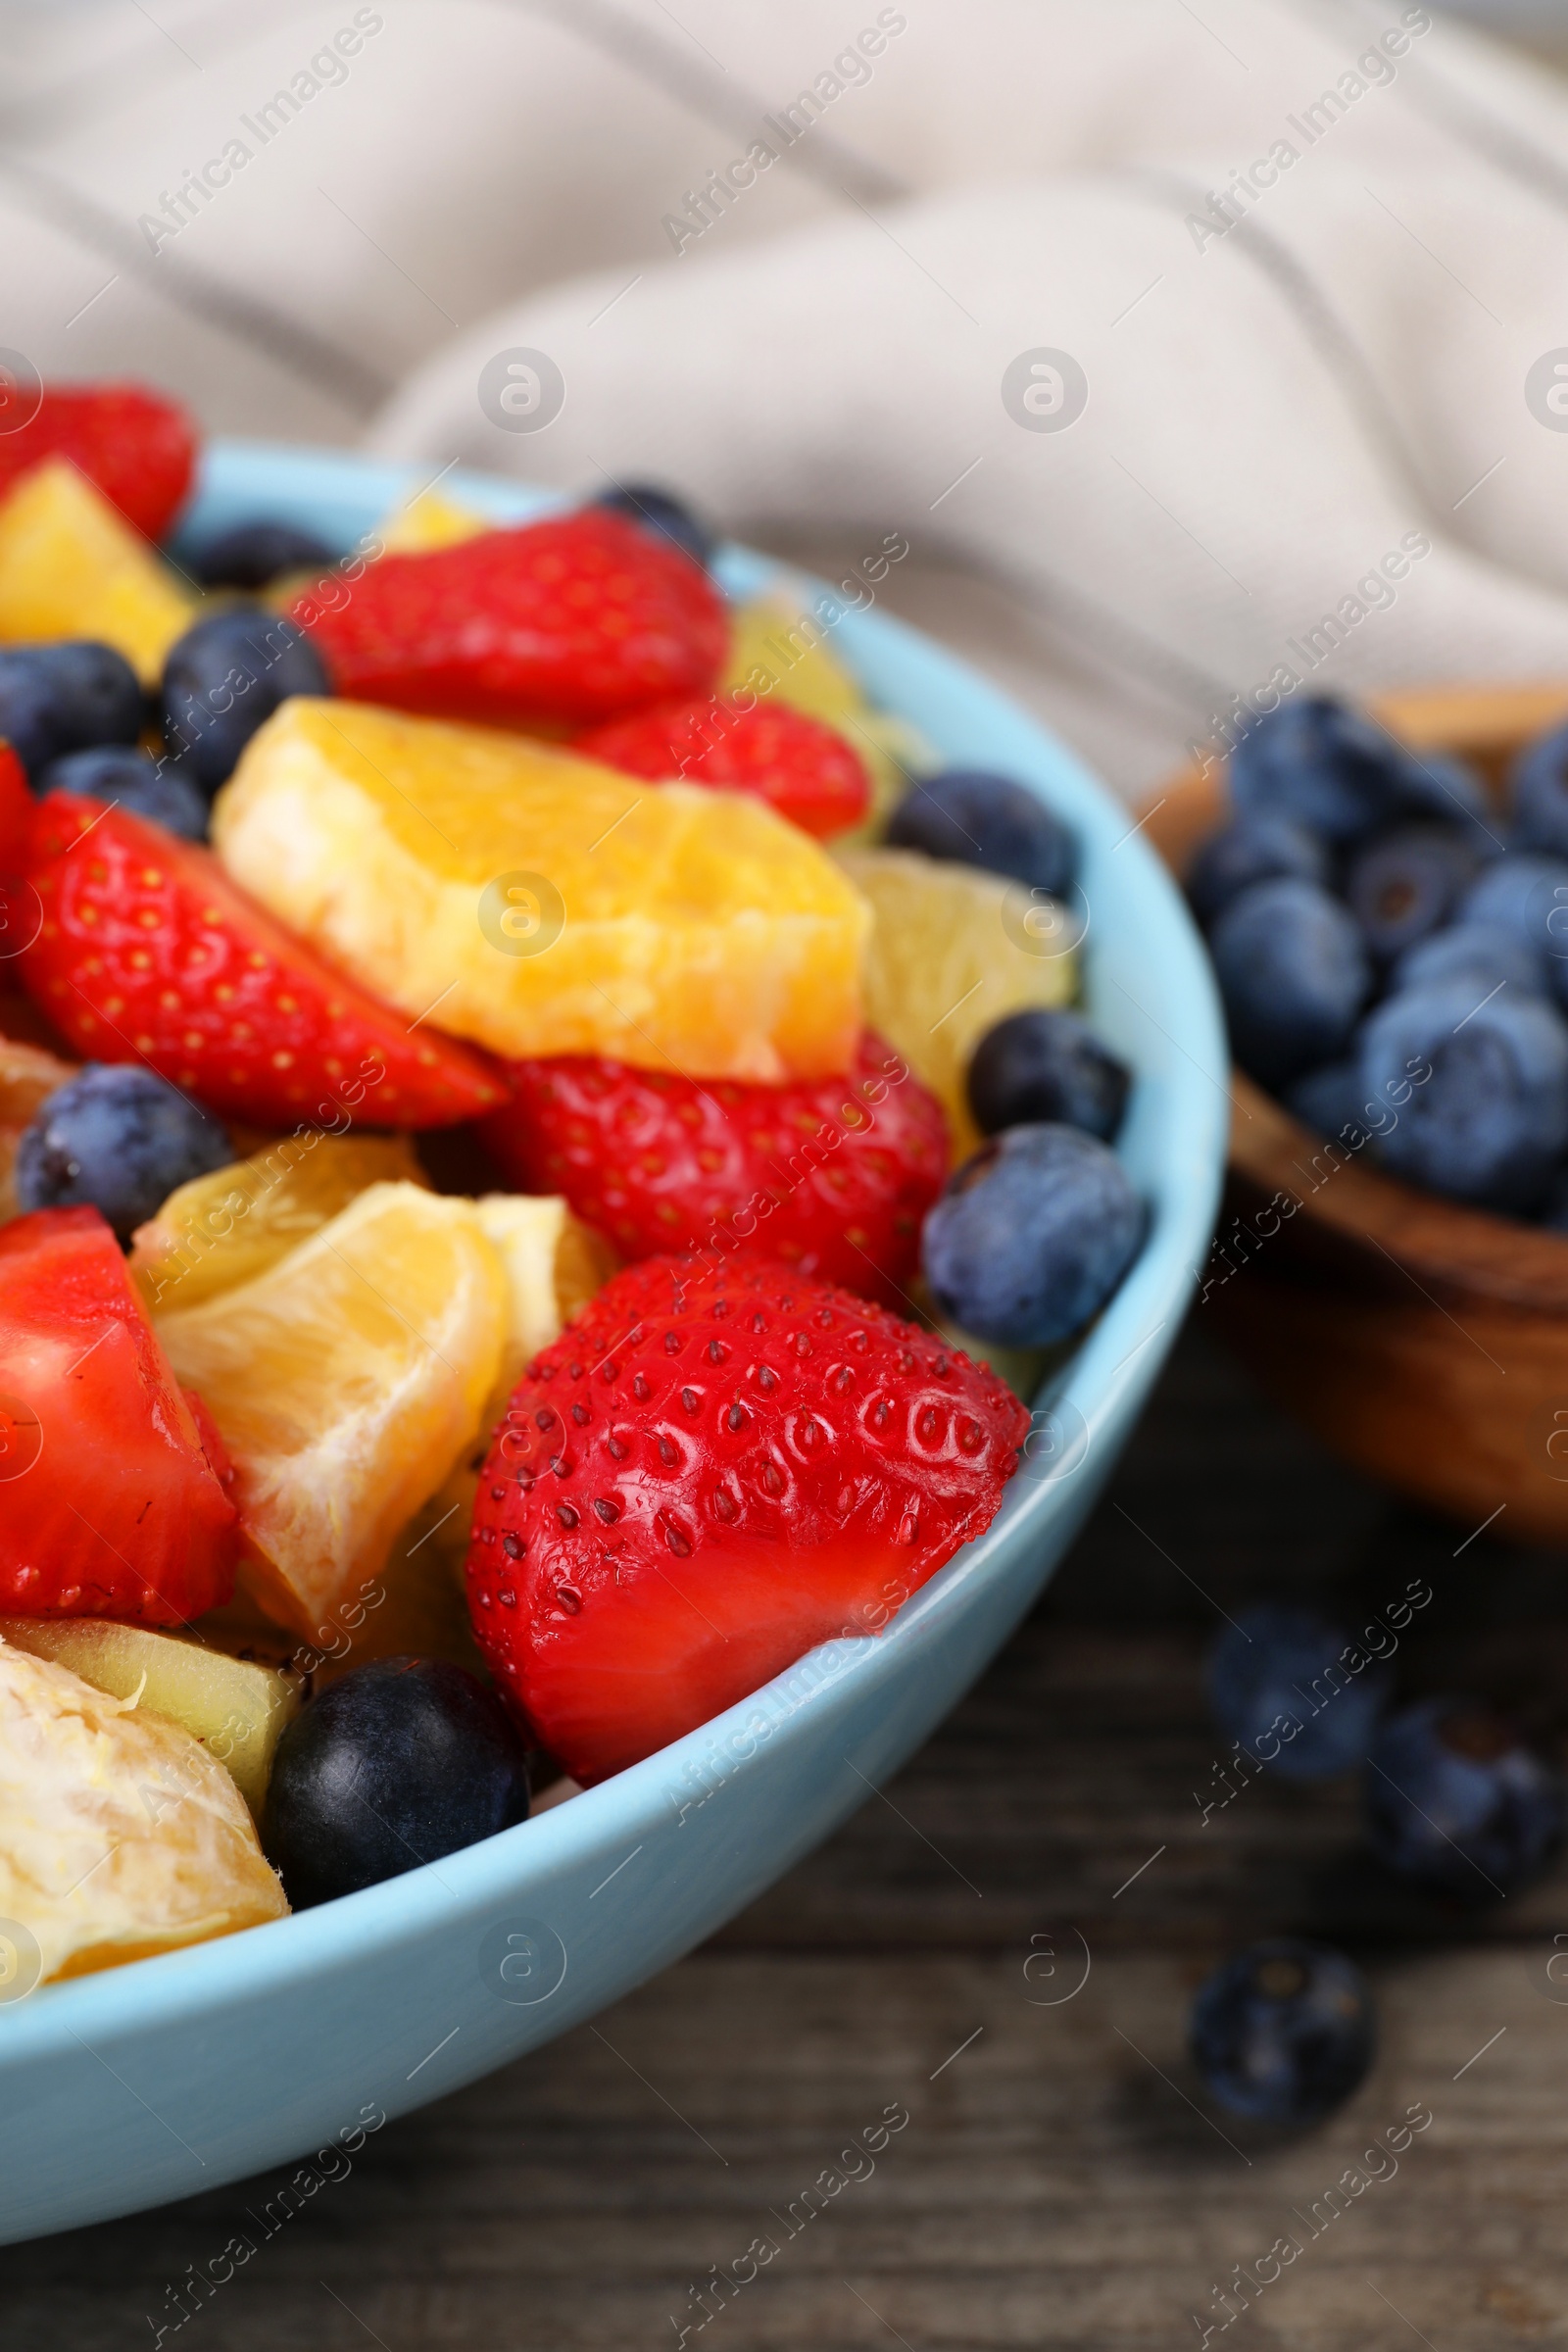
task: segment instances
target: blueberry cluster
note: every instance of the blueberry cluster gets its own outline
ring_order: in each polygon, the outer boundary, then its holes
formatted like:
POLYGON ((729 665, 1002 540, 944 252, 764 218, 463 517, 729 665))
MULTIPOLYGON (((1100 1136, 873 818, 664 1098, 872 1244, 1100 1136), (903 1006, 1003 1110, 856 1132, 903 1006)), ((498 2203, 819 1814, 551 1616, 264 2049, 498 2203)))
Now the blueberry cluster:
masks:
POLYGON ((1532 744, 1516 763, 1510 816, 1492 811, 1477 777, 1456 760, 1405 750, 1363 715, 1328 698, 1307 698, 1260 719, 1231 758, 1233 817, 1200 848, 1189 877, 1189 898, 1207 934, 1239 1062, 1316 1131, 1366 1151, 1395 1175, 1462 1202, 1568 1230, 1568 727, 1532 744))
MULTIPOLYGON (((1565 1815, 1563 1782, 1497 1713, 1478 1700, 1436 1695, 1394 1709, 1392 1674, 1314 1611, 1264 1603, 1232 1620, 1209 1653, 1208 1692, 1216 1724, 1239 1751, 1253 1757, 1282 1723, 1295 1728, 1269 1751, 1269 1768, 1302 1782, 1361 1768, 1364 1828, 1371 1850, 1384 1866, 1430 1894, 1469 1906, 1506 1896, 1537 1874, 1563 1838, 1565 1815)), ((1282 2124, 1311 2122, 1350 2095, 1370 2064, 1375 2039, 1370 1990, 1352 1962, 1326 1947, 1285 1938, 1252 1946, 1214 1972, 1196 1996, 1189 2034, 1194 2062, 1214 2099, 1237 2115, 1282 2124)))

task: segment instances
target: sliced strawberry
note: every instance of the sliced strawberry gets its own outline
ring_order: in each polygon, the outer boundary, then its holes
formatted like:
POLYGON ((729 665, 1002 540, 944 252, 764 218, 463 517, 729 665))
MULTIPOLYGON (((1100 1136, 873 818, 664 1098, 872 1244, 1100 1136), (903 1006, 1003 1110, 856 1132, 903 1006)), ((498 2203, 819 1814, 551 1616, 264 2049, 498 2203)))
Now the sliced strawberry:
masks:
POLYGON ((8 880, 15 886, 25 859, 34 804, 21 761, 10 745, 0 741, 0 956, 15 951, 15 943, 5 937, 6 889, 8 880))
POLYGON ((122 809, 79 796, 56 792, 35 808, 27 877, 44 908, 41 932, 20 960, 25 988, 73 1046, 97 1061, 142 1060, 215 1109, 256 1125, 341 1124, 344 1112, 373 1126, 421 1128, 462 1122, 498 1105, 506 1092, 492 1066, 471 1049, 409 1021, 333 969, 237 888, 212 855, 122 809))
MULTIPOLYGON (((196 428, 185 410, 134 383, 109 382, 46 387, 31 418, 0 434, 0 495, 26 470, 52 455, 72 461, 149 539, 162 539, 189 491, 197 450, 196 428)), ((9 395, 14 403, 25 399, 19 387, 9 395)))
POLYGON ((600 1781, 710 1719, 827 1638, 873 1632, 963 1544, 990 1524, 1029 1425, 1028 1412, 989 1370, 868 1302, 757 1258, 710 1269, 661 1257, 616 1275, 520 1381, 480 1477, 467 1567, 468 1601, 478 1641, 506 1695, 537 1740, 584 1784, 600 1781))
POLYGON ((0 1228, 0 1609, 26 1615, 84 1614, 170 1625, 187 1621, 231 1597, 238 1515, 224 1491, 225 1460, 210 1449, 210 1423, 177 1387, 111 1231, 96 1209, 74 1207, 34 1212, 0 1228))
POLYGON ((719 1080, 706 1083, 584 1055, 507 1064, 512 1101, 483 1123, 482 1136, 494 1156, 519 1190, 563 1194, 579 1216, 602 1231, 625 1258, 752 1241, 801 1274, 833 1281, 896 1306, 918 1259, 921 1220, 939 1194, 947 1169, 949 1137, 942 1106, 881 1040, 866 1036, 853 1076, 771 1087, 719 1080))
POLYGON ((498 530, 436 551, 383 555, 354 583, 306 594, 291 615, 312 636, 341 695, 431 715, 507 725, 585 725, 662 699, 710 691, 727 651, 729 629, 722 601, 703 569, 672 546, 612 513, 593 508, 514 529, 498 530))
POLYGON ((814 838, 826 839, 861 821, 870 803, 870 778, 852 744, 832 727, 784 703, 755 702, 748 710, 717 697, 667 703, 587 732, 572 748, 632 774, 658 780, 675 777, 710 788, 742 791, 759 797, 814 838))

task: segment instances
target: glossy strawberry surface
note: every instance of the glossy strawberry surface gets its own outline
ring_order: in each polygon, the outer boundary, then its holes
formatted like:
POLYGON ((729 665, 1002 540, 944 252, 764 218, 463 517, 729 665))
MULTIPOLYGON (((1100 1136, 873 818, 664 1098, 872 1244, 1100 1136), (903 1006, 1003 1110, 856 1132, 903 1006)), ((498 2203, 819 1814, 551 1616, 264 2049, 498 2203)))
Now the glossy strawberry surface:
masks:
MULTIPOLYGON (((45 386, 38 408, 27 421, 0 433, 0 494, 33 466, 56 455, 71 462, 111 500, 136 528, 152 540, 164 537, 190 489, 198 444, 192 418, 174 403, 134 383, 45 386)), ((26 389, 20 386, 11 397, 25 412, 26 389)))
POLYGON ((713 697, 666 704, 587 732, 574 748, 626 772, 658 780, 674 777, 710 788, 743 791, 764 800, 780 813, 816 838, 827 839, 860 822, 870 802, 870 778, 857 751, 836 729, 786 703, 753 700, 750 706, 713 697))
POLYGON ((704 571, 680 551, 612 513, 592 508, 430 551, 384 555, 357 577, 303 595, 291 613, 318 646, 340 695, 420 713, 507 726, 581 727, 662 699, 710 691, 728 648, 729 626, 722 600, 704 571))
POLYGON ((882 1040, 865 1038, 852 1076, 777 1087, 694 1079, 583 1055, 506 1064, 513 1100, 483 1124, 486 1145, 514 1182, 526 1191, 560 1193, 628 1259, 746 1240, 806 1275, 836 1282, 896 1306, 918 1259, 921 1220, 938 1196, 948 1167, 947 1128, 940 1104, 882 1040))
POLYGON ((342 1124, 355 1116, 371 1126, 418 1128, 456 1123, 490 1109, 504 1099, 505 1087, 485 1057, 371 998, 241 892, 210 853, 125 811, 80 796, 57 792, 36 806, 26 876, 44 909, 40 935, 20 959, 23 979, 33 1000, 83 1057, 103 1061, 142 1060, 213 1109, 261 1125, 342 1124))
POLYGON ((0 1228, 0 1608, 24 1615, 82 1614, 174 1626, 227 1600, 232 1591, 237 1515, 225 1492, 229 1468, 205 1410, 178 1388, 107 1223, 90 1207, 36 1211, 0 1228))
POLYGON ((618 1274, 518 1384, 480 1477, 466 1574, 474 1631, 503 1690, 535 1739, 588 1784, 644 1757, 734 1703, 824 1639, 875 1632, 954 1552, 991 1523, 1030 1424, 1027 1410, 994 1375, 931 1335, 838 1288, 800 1279, 778 1262, 742 1256, 717 1265, 659 1257, 618 1274))

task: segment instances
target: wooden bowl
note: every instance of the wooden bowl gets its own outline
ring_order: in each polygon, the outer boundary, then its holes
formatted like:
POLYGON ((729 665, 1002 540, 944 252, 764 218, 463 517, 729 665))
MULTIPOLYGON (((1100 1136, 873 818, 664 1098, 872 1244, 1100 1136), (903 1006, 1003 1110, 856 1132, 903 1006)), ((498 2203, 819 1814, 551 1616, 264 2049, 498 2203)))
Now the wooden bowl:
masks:
MULTIPOLYGON (((1202 1302, 1261 1384, 1349 1462, 1474 1531, 1568 1546, 1568 1238, 1455 1204, 1381 1174, 1368 1160, 1315 1135, 1236 1069, 1225 1204, 1213 1253, 1199 1287, 1202 1302)), ((1456 753, 1477 766, 1497 798, 1513 752, 1568 713, 1568 684, 1410 690, 1374 699, 1373 714, 1411 747, 1456 753)), ((1218 760, 1174 778, 1143 828, 1178 874, 1228 809, 1224 763, 1218 760)))

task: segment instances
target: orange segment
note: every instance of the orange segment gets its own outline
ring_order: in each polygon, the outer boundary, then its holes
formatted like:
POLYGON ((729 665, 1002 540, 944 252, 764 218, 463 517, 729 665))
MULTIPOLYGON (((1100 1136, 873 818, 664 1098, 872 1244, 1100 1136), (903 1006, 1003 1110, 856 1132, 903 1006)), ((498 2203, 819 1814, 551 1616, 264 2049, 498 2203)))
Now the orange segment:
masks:
POLYGON ((105 496, 65 459, 57 457, 26 472, 0 503, 0 643, 67 637, 96 639, 120 650, 149 686, 159 679, 166 654, 194 618, 198 603, 105 496))
POLYGON ((860 960, 870 917, 852 884, 815 844, 752 797, 640 782, 528 738, 347 703, 299 699, 284 706, 254 737, 215 811, 214 842, 233 878, 319 949, 403 1009, 509 1056, 596 1053, 647 1066, 770 1082, 848 1069, 860 1028, 860 960))

